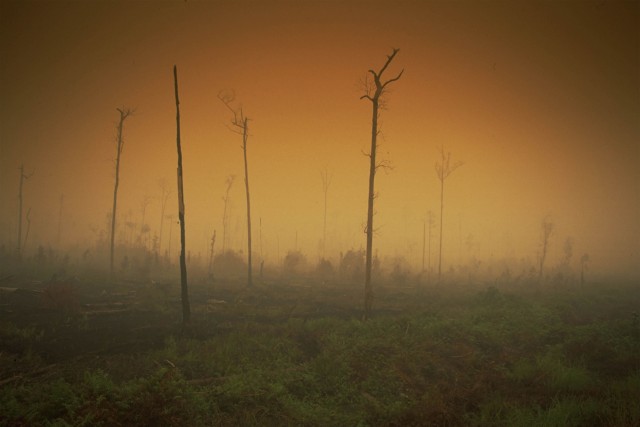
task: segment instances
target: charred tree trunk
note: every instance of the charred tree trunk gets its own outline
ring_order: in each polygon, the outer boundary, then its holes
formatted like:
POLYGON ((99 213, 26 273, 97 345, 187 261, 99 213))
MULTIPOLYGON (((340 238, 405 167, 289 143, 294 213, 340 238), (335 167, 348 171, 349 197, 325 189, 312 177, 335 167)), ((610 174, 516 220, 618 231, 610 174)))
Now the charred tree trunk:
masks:
POLYGON ((253 287, 252 274, 252 242, 251 223, 250 200, 248 164, 247 157, 248 125, 249 118, 245 116, 241 107, 235 109, 231 105, 235 98, 234 94, 223 94, 221 91, 217 96, 223 103, 233 114, 233 119, 231 120, 232 130, 242 136, 242 145, 244 165, 246 198, 247 216, 247 232, 248 260, 248 270, 247 283, 248 287, 253 287))
POLYGON ((438 271, 438 282, 441 282, 442 262, 443 232, 443 226, 444 186, 444 182, 450 174, 464 164, 459 161, 451 165, 451 153, 449 152, 445 154, 443 146, 441 148, 441 161, 435 163, 435 170, 441 185, 440 188, 440 225, 439 248, 438 271))
POLYGON ((113 280, 114 276, 114 261, 116 220, 117 208, 117 197, 119 185, 119 176, 121 155, 124 146, 123 133, 123 124, 127 117, 132 114, 132 110, 128 109, 122 109, 118 108, 117 110, 120 114, 116 145, 117 151, 116 158, 115 179, 111 222, 110 245, 110 262, 109 269, 110 279, 113 280))
POLYGON ((368 197, 367 214, 366 239, 365 283, 364 306, 364 319, 369 319, 372 307, 374 295, 371 281, 372 265, 373 237, 374 200, 375 196, 374 185, 376 169, 376 160, 377 138, 378 131, 377 127, 378 111, 379 107, 378 98, 374 98, 373 102, 372 131, 372 139, 370 155, 370 170, 368 184, 368 197))
POLYGON ((178 200, 179 208, 178 212, 181 234, 180 270, 181 274, 181 294, 183 317, 183 324, 188 324, 190 321, 190 308, 187 279, 186 256, 185 229, 185 211, 183 186, 182 152, 181 148, 180 127, 180 117, 179 104, 178 85, 177 68, 174 64, 174 84, 175 92, 176 114, 177 136, 177 147, 178 163, 177 170, 178 200))
POLYGON ((376 157, 378 128, 379 104, 380 98, 388 84, 398 80, 403 74, 404 69, 395 77, 383 83, 381 80, 382 75, 400 49, 393 49, 392 54, 387 56, 387 60, 378 73, 371 69, 367 71, 373 76, 374 87, 367 80, 365 89, 366 93, 360 99, 369 99, 372 103, 372 118, 371 149, 369 154, 370 160, 367 216, 366 237, 365 285, 364 296, 364 313, 363 317, 366 321, 370 316, 374 297, 371 280, 372 264, 374 204, 375 195, 374 186, 376 169, 380 166, 376 161, 376 157))
POLYGON ((235 179, 235 175, 229 175, 225 181, 226 185, 225 195, 223 198, 224 205, 223 214, 223 228, 222 251, 223 256, 226 252, 227 233, 228 223, 228 206, 230 199, 230 191, 232 186, 235 179))
POLYGON ((248 118, 244 117, 243 124, 243 148, 244 162, 245 178, 246 198, 247 216, 248 260, 248 287, 252 287, 253 283, 252 278, 252 243, 251 224, 250 201, 250 196, 248 172, 247 151, 248 127, 248 118))

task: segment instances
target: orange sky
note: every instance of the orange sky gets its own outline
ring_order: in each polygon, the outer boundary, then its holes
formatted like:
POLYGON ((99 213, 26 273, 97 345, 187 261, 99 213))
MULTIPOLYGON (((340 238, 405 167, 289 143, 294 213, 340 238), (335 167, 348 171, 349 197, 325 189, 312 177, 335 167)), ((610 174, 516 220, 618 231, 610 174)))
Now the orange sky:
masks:
POLYGON ((466 262, 470 256, 486 259, 508 256, 536 258, 540 220, 548 214, 557 227, 549 257, 558 260, 566 237, 574 238, 576 257, 589 252, 595 272, 640 274, 640 83, 639 2, 571 2, 285 1, 34 2, 0 0, 0 244, 15 246, 19 165, 34 173, 25 186, 25 210, 31 208, 31 251, 38 242, 55 245, 60 194, 64 194, 63 245, 94 243, 111 209, 117 106, 136 107, 136 114, 126 121, 119 202, 121 220, 142 221, 141 200, 151 198, 144 219, 156 234, 160 229, 159 180, 165 179, 173 191, 168 213, 175 213, 175 118, 172 66, 177 63, 180 82, 188 247, 193 253, 204 252, 214 228, 221 235, 225 177, 234 173, 238 178, 231 192, 230 247, 244 249, 244 202, 241 139, 227 128, 230 116, 216 96, 220 89, 234 89, 250 121, 249 160, 255 246, 259 250, 259 223, 262 219, 263 256, 271 263, 297 244, 312 259, 317 259, 322 235, 322 168, 333 173, 328 195, 328 253, 364 247, 368 164, 364 154, 370 143, 371 103, 362 99, 361 81, 369 68, 379 69, 394 46, 401 49, 388 71, 394 74, 405 68, 402 78, 392 85, 382 114, 381 152, 394 169, 378 175, 374 245, 382 255, 402 255, 418 266, 421 258, 423 220, 428 210, 439 212, 439 189, 434 167, 440 145, 465 164, 446 181, 444 265, 466 262))

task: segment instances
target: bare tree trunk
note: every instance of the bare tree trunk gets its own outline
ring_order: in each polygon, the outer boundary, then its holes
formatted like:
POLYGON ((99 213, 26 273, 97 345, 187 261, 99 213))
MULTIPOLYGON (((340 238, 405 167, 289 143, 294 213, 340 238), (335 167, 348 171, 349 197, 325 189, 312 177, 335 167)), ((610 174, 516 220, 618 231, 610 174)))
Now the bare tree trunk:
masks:
POLYGON ((243 124, 243 148, 244 160, 245 180, 246 196, 247 218, 248 258, 248 287, 252 287, 253 283, 252 278, 252 242, 251 225, 250 202, 249 180, 248 175, 247 149, 248 129, 248 118, 245 117, 243 124))
POLYGON ((185 211, 183 187, 182 155, 180 133, 180 115, 179 106, 178 85, 177 68, 174 64, 174 82, 176 110, 177 138, 177 144, 178 164, 177 168, 178 190, 178 196, 179 208, 178 212, 181 234, 180 273, 181 271, 181 293, 183 317, 183 324, 188 324, 190 321, 190 307, 188 291, 186 262, 185 223, 185 211))
POLYGON ((429 231, 428 238, 428 259, 427 268, 428 274, 427 272, 428 283, 431 283, 431 251, 432 231, 434 223, 433 215, 432 211, 429 211, 428 214, 429 231))
POLYGON ((248 257, 248 272, 247 283, 248 287, 252 287, 253 283, 252 278, 252 245, 251 224, 250 201, 250 197, 248 173, 247 148, 248 132, 248 122, 249 118, 245 116, 241 107, 234 109, 231 105, 235 98, 233 94, 223 94, 221 91, 217 96, 234 115, 231 123, 234 128, 234 132, 238 133, 242 135, 242 146, 244 162, 246 199, 247 215, 247 235, 248 257))
POLYGON ((121 155, 124 146, 123 133, 123 125, 126 118, 134 112, 129 109, 124 109, 116 108, 120 115, 116 145, 117 150, 116 161, 115 179, 111 222, 110 245, 110 262, 109 266, 110 280, 113 280, 114 276, 114 259, 115 237, 116 224, 117 206, 117 196, 119 185, 119 175, 121 155))
POLYGON ((229 194, 232 186, 235 179, 235 175, 229 175, 226 180, 226 188, 225 195, 223 198, 224 205, 223 216, 223 227, 222 250, 222 254, 226 253, 227 232, 228 224, 228 206, 230 198, 229 194))
POLYGON ((442 260, 443 232, 443 215, 444 193, 444 182, 450 174, 464 164, 461 162, 457 162, 452 165, 451 162, 451 153, 449 152, 445 154, 443 146, 441 149, 441 161, 435 163, 435 169, 437 176, 441 183, 440 206, 440 226, 439 249, 438 272, 438 282, 441 282, 442 260))
POLYGON ((367 213, 366 240, 365 280, 364 311, 364 318, 367 319, 370 317, 374 295, 371 280, 372 265, 373 237, 374 200, 375 196, 374 186, 376 167, 376 159, 377 137, 378 132, 377 128, 378 110, 379 109, 378 98, 374 98, 373 102, 372 131, 372 139, 370 155, 370 164, 369 183, 367 213))
POLYGON ((443 207, 444 195, 443 197, 444 191, 444 178, 440 179, 441 184, 440 205, 440 225, 439 244, 439 248, 438 271, 438 283, 441 279, 442 255, 443 235, 443 207))
POLYGON ((365 81, 365 89, 366 93, 360 99, 369 99, 372 103, 372 117, 371 150, 369 154, 370 160, 369 187, 368 192, 367 215, 366 238, 365 282, 364 299, 364 313, 363 317, 365 320, 370 317, 374 296, 371 280, 373 243, 373 227, 374 205, 375 193, 374 189, 375 173, 379 165, 376 161, 377 137, 378 131, 379 100, 386 86, 391 83, 398 80, 403 74, 404 69, 395 77, 383 83, 381 80, 382 75, 399 50, 394 48, 392 54, 387 56, 387 60, 378 73, 371 69, 367 71, 373 75, 374 83, 375 87, 365 81))
POLYGON ((214 230, 211 240, 210 251, 209 261, 208 268, 208 277, 213 280, 213 265, 215 249, 216 235, 216 230, 214 230))
POLYGON ((26 248, 30 230, 30 226, 31 222, 30 217, 31 209, 30 207, 27 211, 26 218, 25 218, 27 222, 27 226, 25 234, 24 242, 22 248, 23 252, 26 248))

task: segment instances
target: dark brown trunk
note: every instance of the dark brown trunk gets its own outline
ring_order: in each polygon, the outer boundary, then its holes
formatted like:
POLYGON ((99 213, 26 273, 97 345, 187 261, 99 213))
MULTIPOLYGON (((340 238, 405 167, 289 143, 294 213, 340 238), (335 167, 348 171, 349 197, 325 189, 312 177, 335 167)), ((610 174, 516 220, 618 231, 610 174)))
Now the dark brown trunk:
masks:
POLYGON ((183 187, 182 157, 180 133, 180 119, 179 104, 178 87, 177 68, 174 64, 174 80, 176 108, 177 142, 178 164, 177 171, 179 212, 178 212, 181 234, 180 273, 181 271, 181 293, 183 317, 183 324, 190 323, 190 305, 189 301, 187 277, 186 258, 185 227, 185 211, 183 187))
POLYGON ((249 184, 248 173, 247 150, 248 126, 248 119, 245 117, 243 124, 243 150, 244 158, 245 180, 246 195, 247 217, 248 254, 248 279, 247 283, 248 287, 252 287, 253 284, 252 279, 252 250, 251 227, 250 198, 249 184))
POLYGON ((374 295, 371 281, 372 263, 373 227, 374 205, 375 192, 374 188, 375 174, 377 165, 376 160, 377 136, 378 132, 377 128, 378 112, 378 97, 376 96, 372 101, 373 106, 372 125, 372 137, 370 157, 370 166, 369 183, 367 216, 366 239, 365 291, 364 300, 364 319, 370 318, 374 295))

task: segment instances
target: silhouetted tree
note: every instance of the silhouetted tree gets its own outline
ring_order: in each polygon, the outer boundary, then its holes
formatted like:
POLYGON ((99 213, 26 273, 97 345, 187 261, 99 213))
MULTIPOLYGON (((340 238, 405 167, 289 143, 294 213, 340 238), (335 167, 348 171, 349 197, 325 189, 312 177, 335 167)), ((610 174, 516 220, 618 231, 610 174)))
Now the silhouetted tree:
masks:
POLYGON ((217 96, 225 106, 232 112, 233 116, 231 120, 231 130, 242 136, 242 147, 244 159, 245 183, 246 196, 247 218, 248 261, 247 265, 248 271, 248 276, 247 280, 248 287, 252 287, 252 242, 251 225, 250 202, 250 197, 248 173, 247 151, 248 129, 248 124, 249 118, 244 115, 242 107, 232 108, 232 104, 236 97, 231 93, 223 94, 221 91, 217 96))
POLYGON ((228 205, 230 201, 230 191, 232 187, 233 183, 235 179, 235 175, 228 175, 225 181, 226 186, 225 193, 223 197, 224 206, 223 213, 223 228, 222 249, 223 254, 226 249, 227 236, 228 220, 228 205))
POLYGON ((27 211, 26 216, 27 226, 25 234, 25 236, 22 249, 25 250, 27 243, 29 235, 31 222, 30 213, 31 213, 31 209, 30 207, 27 211))
POLYGON ((114 262, 115 240, 117 205, 117 196, 119 185, 119 176, 121 156, 124 147, 123 128, 124 121, 135 111, 124 107, 122 108, 116 108, 120 115, 119 122, 117 128, 116 152, 115 169, 115 180, 113 198, 113 205, 111 215, 110 250, 110 278, 113 279, 114 275, 114 262))
POLYGON ((440 150, 441 154, 441 160, 436 162, 435 167, 436 174, 440 182, 441 191, 440 198, 440 232, 439 249, 438 272, 438 281, 441 281, 442 261, 443 231, 443 217, 444 195, 444 182, 450 174, 464 164, 459 161, 451 164, 451 152, 445 153, 442 146, 440 150))
POLYGON ((377 162, 376 157, 378 129, 378 122, 380 106, 380 99, 388 85, 400 79, 404 71, 404 69, 395 77, 383 82, 381 77, 400 49, 394 48, 392 52, 378 72, 371 69, 367 71, 373 78, 373 83, 368 75, 365 84, 365 94, 359 99, 368 99, 372 104, 372 118, 371 149, 369 154, 370 162, 367 217, 366 236, 365 282, 364 303, 364 320, 370 317, 374 295, 371 282, 373 237, 373 227, 374 205, 375 194, 374 187, 375 175, 376 171, 382 164, 377 162))
POLYGON ((210 251, 209 261, 208 268, 208 276, 211 280, 213 277, 213 263, 215 250, 216 234, 216 230, 214 230, 211 240, 210 251))
POLYGON ((540 283, 542 281, 544 265, 548 251, 548 247, 549 241, 554 229, 554 225, 551 221, 549 216, 545 216, 541 224, 541 248, 538 279, 540 283))
POLYGON ((176 114, 177 136, 177 144, 178 164, 177 169, 178 191, 178 206, 179 204, 178 214, 181 232, 181 247, 180 260, 181 282, 181 294, 183 313, 183 323, 186 324, 190 322, 190 306, 188 292, 186 260, 185 225, 185 211, 183 185, 182 152, 181 148, 180 125, 180 118, 177 69, 174 64, 174 82, 175 94, 176 114))

